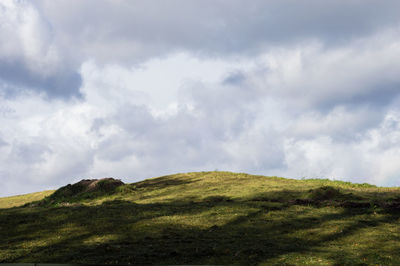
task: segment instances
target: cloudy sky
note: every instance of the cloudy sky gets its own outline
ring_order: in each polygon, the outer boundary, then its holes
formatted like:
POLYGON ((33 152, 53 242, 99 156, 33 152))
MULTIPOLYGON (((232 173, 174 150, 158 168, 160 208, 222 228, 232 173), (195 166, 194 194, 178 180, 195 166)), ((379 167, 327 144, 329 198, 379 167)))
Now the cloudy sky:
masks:
POLYGON ((48 0, 27 1, 0 0, 0 197, 54 188, 86 178, 114 177, 130 182, 177 172, 223 170, 299 178, 327 178, 389 186, 400 186, 400 2, 364 0, 329 1, 309 0, 304 1, 170 0, 166 1, 48 0))

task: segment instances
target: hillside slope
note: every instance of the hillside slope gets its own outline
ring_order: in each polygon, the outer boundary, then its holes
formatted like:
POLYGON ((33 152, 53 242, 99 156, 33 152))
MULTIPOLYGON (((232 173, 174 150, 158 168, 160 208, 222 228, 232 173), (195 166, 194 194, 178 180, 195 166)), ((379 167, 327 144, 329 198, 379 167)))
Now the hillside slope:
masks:
POLYGON ((8 208, 20 206, 33 201, 37 201, 42 199, 47 196, 48 196, 54 192, 54 190, 47 190, 49 191, 45 191, 32 193, 21 195, 6 197, 0 198, 0 209, 3 208, 8 208))
POLYGON ((120 184, 116 186, 103 186, 98 190, 81 189, 77 194, 70 193, 66 189, 74 186, 67 186, 42 200, 19 207, 0 210, 0 262, 94 263, 107 264, 132 264, 136 263, 167 264, 309 264, 327 265, 346 264, 400 264, 400 188, 380 188, 365 184, 353 184, 345 182, 322 180, 298 180, 224 172, 199 172, 160 177, 132 184, 120 184))

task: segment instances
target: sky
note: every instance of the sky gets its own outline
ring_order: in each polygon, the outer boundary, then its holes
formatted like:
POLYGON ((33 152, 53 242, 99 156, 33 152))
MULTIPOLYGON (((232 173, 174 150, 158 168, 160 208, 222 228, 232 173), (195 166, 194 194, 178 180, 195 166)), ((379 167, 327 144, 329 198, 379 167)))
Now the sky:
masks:
POLYGON ((305 1, 174 0, 163 1, 79 0, 0 0, 0 197, 57 188, 80 179, 114 177, 130 183, 153 177, 182 172, 218 170, 294 178, 325 178, 386 186, 400 186, 400 15, 400 2, 392 0, 383 2, 372 0, 305 1))

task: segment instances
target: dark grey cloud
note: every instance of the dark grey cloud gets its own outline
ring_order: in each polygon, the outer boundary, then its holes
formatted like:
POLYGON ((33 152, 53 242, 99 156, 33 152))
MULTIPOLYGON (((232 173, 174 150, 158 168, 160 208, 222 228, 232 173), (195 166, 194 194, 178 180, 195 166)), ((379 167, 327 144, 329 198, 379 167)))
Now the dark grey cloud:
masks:
POLYGON ((6 95, 12 96, 20 93, 26 90, 44 94, 52 98, 60 98, 81 97, 79 89, 82 84, 82 79, 77 70, 71 69, 63 69, 57 72, 47 76, 44 76, 39 73, 35 73, 28 68, 23 62, 2 62, 0 59, 0 83, 4 84, 0 87, 6 95))
POLYGON ((235 71, 230 73, 223 79, 222 84, 226 85, 243 86, 246 79, 246 75, 243 73, 239 71, 235 71))
POLYGON ((396 26, 400 21, 398 15, 400 4, 396 1, 387 1, 383 3, 370 0, 361 2, 356 0, 348 1, 321 2, 316 0, 298 1, 231 1, 222 0, 214 1, 187 1, 177 0, 165 2, 151 1, 86 1, 82 3, 67 1, 55 1, 41 0, 39 6, 51 23, 62 33, 63 39, 68 41, 69 45, 78 46, 82 53, 102 61, 134 62, 147 57, 158 56, 179 50, 184 50, 209 56, 241 55, 257 53, 269 46, 290 46, 295 43, 317 39, 327 46, 340 45, 356 38, 360 38, 388 27, 396 26))
POLYGON ((383 81, 382 83, 374 84, 374 89, 368 91, 364 93, 361 93, 357 95, 353 95, 347 99, 344 99, 344 103, 351 105, 355 105, 366 104, 372 108, 377 107, 381 107, 385 108, 395 101, 397 97, 400 97, 400 79, 397 81, 383 81))
POLYGON ((5 146, 7 146, 9 144, 1 138, 0 139, 0 147, 5 146))

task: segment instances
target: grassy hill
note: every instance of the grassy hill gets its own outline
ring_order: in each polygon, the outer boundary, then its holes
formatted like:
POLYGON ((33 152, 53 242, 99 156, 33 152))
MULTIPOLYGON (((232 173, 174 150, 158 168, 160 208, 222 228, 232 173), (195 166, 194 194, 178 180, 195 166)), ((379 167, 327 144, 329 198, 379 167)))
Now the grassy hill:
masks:
POLYGON ((400 265, 400 189, 375 187, 367 184, 353 184, 346 182, 323 180, 298 180, 224 172, 201 172, 165 176, 131 184, 116 184, 108 180, 94 181, 84 180, 77 184, 66 186, 49 195, 45 192, 34 202, 20 201, 24 206, 5 208, 15 205, 15 197, 0 199, 0 258, 0 262, 20 262, 130 264, 138 263, 155 264, 303 264, 329 265, 346 264, 387 264, 400 265))

